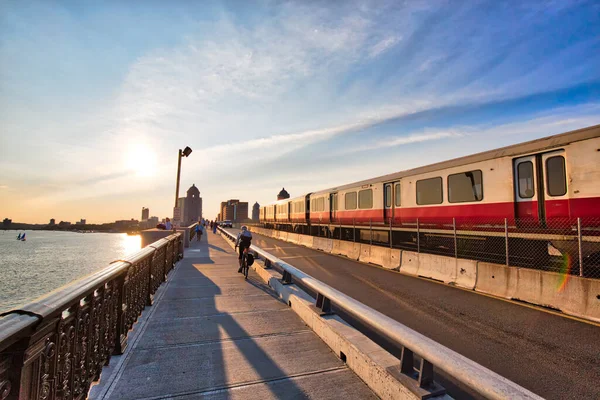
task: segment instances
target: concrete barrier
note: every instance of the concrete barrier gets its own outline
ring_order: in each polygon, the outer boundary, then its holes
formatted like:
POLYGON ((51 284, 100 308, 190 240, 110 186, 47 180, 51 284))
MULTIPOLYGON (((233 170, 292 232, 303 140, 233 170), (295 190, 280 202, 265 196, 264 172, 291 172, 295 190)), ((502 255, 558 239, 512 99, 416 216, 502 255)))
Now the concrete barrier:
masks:
POLYGON ((339 240, 332 240, 332 248, 330 252, 332 254, 340 255, 341 254, 341 243, 343 243, 339 240))
POLYGON ((288 236, 287 240, 292 243, 297 244, 299 243, 299 235, 294 233, 289 233, 288 236))
POLYGON ((370 262, 370 260, 371 246, 366 244, 365 244, 360 243, 360 251, 358 260, 361 262, 368 263, 370 262))
POLYGON ((330 239, 322 238, 315 237, 314 239, 313 237, 313 248, 319 250, 330 253, 334 242, 330 239))
POLYGON ((313 237, 308 235, 299 235, 299 242, 298 244, 308 247, 312 248, 313 246, 313 237))
POLYGON ((508 267, 497 264, 479 262, 477 268, 477 279, 475 290, 505 298, 519 300, 538 305, 554 308, 568 314, 600 322, 600 281, 592 279, 524 268, 508 267))
POLYGON ((419 264, 419 253, 414 252, 410 251, 403 251, 402 256, 400 268, 401 273, 414 276, 418 276, 419 264))
POLYGON ((279 239, 285 241, 289 240, 288 239, 288 232, 280 232, 279 235, 279 239))
POLYGON ((400 266, 401 256, 401 251, 380 246, 371 246, 370 253, 369 261, 371 264, 375 264, 387 269, 394 270, 398 270, 400 266))
POLYGON ((456 266, 456 277, 455 284, 461 287, 473 290, 476 284, 478 271, 477 268, 477 261, 473 260, 462 259, 458 258, 456 266))
POLYGON ((354 260, 358 260, 361 252, 361 244, 359 243, 350 242, 342 241, 339 248, 340 254, 354 260))
POLYGON ((456 280, 456 266, 457 262, 455 258, 421 253, 419 255, 419 264, 418 275, 421 276, 449 283, 454 283, 456 280))

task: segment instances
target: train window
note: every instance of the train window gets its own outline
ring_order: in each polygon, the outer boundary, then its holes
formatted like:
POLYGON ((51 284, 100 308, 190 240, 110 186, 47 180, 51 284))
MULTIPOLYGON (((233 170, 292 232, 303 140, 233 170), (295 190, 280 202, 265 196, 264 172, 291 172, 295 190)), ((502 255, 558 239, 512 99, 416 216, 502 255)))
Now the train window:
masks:
POLYGON ((372 189, 365 189, 367 190, 362 190, 358 192, 358 205, 360 209, 368 209, 372 208, 373 204, 373 193, 372 189))
POLYGON ((357 208, 357 193, 355 192, 350 192, 345 194, 345 209, 348 210, 353 210, 357 208))
POLYGON ((395 185, 395 202, 394 202, 396 207, 400 207, 401 205, 401 186, 399 183, 395 185))
POLYGON ((483 198, 482 175, 482 171, 478 170, 461 173, 448 175, 448 201, 451 203, 468 202, 481 201, 483 198))
POLYGON ((546 168, 547 186, 548 194, 551 196, 561 196, 565 195, 567 191, 566 182, 565 159, 561 156, 554 156, 546 159, 546 168))
POLYGON ((387 208, 391 208, 392 204, 392 189, 391 185, 386 185, 385 188, 385 207, 387 208))
POLYGON ((417 204, 420 205, 441 204, 443 201, 442 177, 437 177, 418 181, 416 183, 416 190, 417 204))
POLYGON ((532 198, 535 194, 534 182, 533 171, 533 164, 531 161, 527 161, 518 164, 518 183, 519 197, 524 198, 532 198))
POLYGON ((324 203, 324 198, 322 197, 318 199, 317 200, 317 205, 318 211, 324 212, 323 211, 325 210, 324 203))

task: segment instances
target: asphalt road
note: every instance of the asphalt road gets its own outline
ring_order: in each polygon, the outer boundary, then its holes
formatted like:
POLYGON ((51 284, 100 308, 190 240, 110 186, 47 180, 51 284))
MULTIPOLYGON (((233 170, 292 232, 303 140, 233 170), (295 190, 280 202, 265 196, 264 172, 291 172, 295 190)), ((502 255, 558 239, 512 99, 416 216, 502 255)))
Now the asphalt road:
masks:
POLYGON ((530 390, 548 399, 600 399, 600 327, 537 309, 468 291, 425 279, 407 276, 380 268, 264 236, 254 234, 253 243, 297 268, 390 317, 530 390))

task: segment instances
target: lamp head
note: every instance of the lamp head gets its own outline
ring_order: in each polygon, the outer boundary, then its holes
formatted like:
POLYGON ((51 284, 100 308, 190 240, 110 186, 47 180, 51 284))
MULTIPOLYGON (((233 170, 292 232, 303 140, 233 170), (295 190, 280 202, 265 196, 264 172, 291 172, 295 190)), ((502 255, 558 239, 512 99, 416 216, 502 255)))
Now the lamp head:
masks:
POLYGON ((192 153, 192 149, 190 147, 186 146, 182 153, 185 157, 187 157, 192 153))

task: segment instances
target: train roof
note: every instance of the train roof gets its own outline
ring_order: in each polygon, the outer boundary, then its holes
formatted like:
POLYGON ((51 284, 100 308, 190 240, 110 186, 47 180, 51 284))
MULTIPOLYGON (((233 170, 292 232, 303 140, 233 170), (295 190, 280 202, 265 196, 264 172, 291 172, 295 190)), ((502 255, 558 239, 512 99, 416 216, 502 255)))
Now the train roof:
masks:
POLYGON ((584 128, 526 142, 504 147, 454 159, 444 161, 428 165, 364 180, 318 191, 313 193, 313 195, 318 195, 375 183, 393 181, 409 176, 426 173, 498 158, 515 156, 537 152, 566 145, 570 143, 595 138, 600 136, 600 125, 596 125, 584 128))

